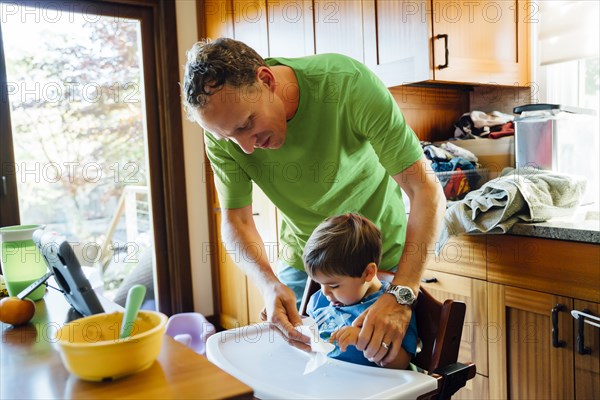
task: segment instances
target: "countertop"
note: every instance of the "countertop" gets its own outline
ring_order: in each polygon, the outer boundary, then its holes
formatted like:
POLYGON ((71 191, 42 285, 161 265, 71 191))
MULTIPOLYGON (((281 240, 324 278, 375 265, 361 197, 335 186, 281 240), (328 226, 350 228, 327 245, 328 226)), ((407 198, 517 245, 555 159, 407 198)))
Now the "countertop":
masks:
POLYGON ((253 392, 251 388, 217 367, 202 356, 165 335, 161 351, 157 361, 147 370, 111 382, 89 382, 81 380, 70 374, 63 365, 52 334, 66 322, 71 315, 71 310, 62 294, 53 289, 49 289, 43 299, 36 302, 36 314, 30 323, 16 327, 0 322, 0 399, 35 399, 120 398, 143 399, 192 398, 220 399, 233 398, 252 398, 253 392))
POLYGON ((529 223, 518 223, 514 225, 508 233, 512 235, 545 238, 599 244, 600 244, 600 231, 599 204, 591 204, 593 205, 582 206, 571 216, 552 219, 545 222, 529 223))

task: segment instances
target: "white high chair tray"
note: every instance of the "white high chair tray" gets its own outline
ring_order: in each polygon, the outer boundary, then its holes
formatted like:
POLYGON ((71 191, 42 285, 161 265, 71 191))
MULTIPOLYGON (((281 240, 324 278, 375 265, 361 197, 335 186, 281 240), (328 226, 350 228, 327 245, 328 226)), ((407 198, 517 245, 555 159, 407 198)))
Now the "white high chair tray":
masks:
POLYGON ((311 373, 303 374, 310 355, 286 343, 278 333, 271 329, 267 323, 262 323, 220 332, 208 338, 206 354, 209 360, 228 373, 253 388, 255 397, 262 399, 315 399, 342 398, 415 399, 419 396, 437 390, 437 380, 425 374, 412 371, 387 369, 359 365, 328 358, 326 363, 311 373))

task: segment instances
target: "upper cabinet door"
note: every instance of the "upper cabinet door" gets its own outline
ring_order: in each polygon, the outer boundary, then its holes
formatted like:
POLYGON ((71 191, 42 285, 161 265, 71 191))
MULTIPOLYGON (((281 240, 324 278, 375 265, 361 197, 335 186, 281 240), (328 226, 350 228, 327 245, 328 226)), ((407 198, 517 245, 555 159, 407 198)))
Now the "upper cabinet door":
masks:
POLYGON ((315 49, 313 23, 313 11, 312 0, 275 0, 277 1, 267 1, 269 48, 269 55, 272 57, 300 57, 315 54, 315 49))
POLYGON ((529 37, 529 25, 536 21, 536 6, 527 0, 479 1, 457 1, 431 0, 431 15, 432 33, 431 42, 433 50, 433 76, 435 81, 526 86, 530 84, 529 37))
POLYGON ((428 41, 429 33, 427 19, 427 4, 426 0, 416 1, 363 0, 363 7, 364 46, 365 64, 371 68, 384 82, 389 87, 430 79, 429 66, 429 50, 428 41))
POLYGON ((269 40, 267 26, 267 22, 268 14, 266 0, 233 0, 233 30, 235 38, 243 42, 254 49, 264 58, 269 56, 269 40))
POLYGON ((315 47, 317 54, 328 53, 338 53, 346 55, 364 63, 363 28, 363 0, 338 0, 334 1, 326 0, 313 0, 315 47))
POLYGON ((231 16, 233 15, 233 4, 231 0, 208 0, 203 3, 200 3, 196 6, 200 7, 203 5, 203 11, 199 16, 199 25, 198 27, 201 38, 207 38, 214 39, 222 37, 234 38, 233 25, 233 20, 231 16))

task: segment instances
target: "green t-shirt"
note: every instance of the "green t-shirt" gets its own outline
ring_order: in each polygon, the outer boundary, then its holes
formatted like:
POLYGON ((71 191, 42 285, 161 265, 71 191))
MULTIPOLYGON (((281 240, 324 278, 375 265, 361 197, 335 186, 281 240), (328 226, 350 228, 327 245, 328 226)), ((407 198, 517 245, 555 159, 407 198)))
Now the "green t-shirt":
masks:
POLYGON ((381 229, 383 238, 383 257, 380 268, 386 270, 394 268, 400 260, 406 233, 406 215, 399 186, 391 177, 407 168, 422 156, 422 150, 415 134, 407 125, 391 94, 379 79, 362 64, 348 57, 335 54, 323 54, 300 58, 272 58, 266 60, 268 65, 287 65, 295 71, 300 91, 299 106, 295 115, 287 124, 287 134, 285 144, 277 150, 255 149, 252 154, 245 154, 233 141, 217 140, 209 133, 205 133, 206 152, 215 173, 215 181, 221 206, 225 208, 240 208, 252 204, 252 180, 256 183, 282 213, 282 223, 280 229, 280 260, 298 269, 303 270, 302 254, 306 241, 318 224, 328 217, 348 212, 358 213, 370 219, 381 229))

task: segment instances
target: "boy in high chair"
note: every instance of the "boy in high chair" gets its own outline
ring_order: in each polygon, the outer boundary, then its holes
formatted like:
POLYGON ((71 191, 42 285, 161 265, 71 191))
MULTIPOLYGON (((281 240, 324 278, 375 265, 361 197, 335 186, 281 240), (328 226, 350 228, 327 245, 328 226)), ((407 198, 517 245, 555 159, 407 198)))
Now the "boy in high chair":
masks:
MULTIPOLYGON (((349 213, 325 219, 314 231, 307 242, 303 257, 305 269, 312 280, 320 284, 321 288, 310 299, 307 309, 308 314, 317 322, 321 338, 335 344, 335 349, 327 355, 336 359, 369 366, 378 366, 367 358, 355 347, 361 327, 352 326, 353 321, 378 299, 388 287, 390 283, 380 281, 377 276, 378 266, 380 262, 382 242, 380 230, 369 220, 359 215, 349 213)), ((415 317, 413 313, 398 355, 386 368, 406 369, 411 359, 416 353, 418 337, 415 317)), ((380 351, 384 354, 389 351, 389 345, 383 340, 380 351)))

